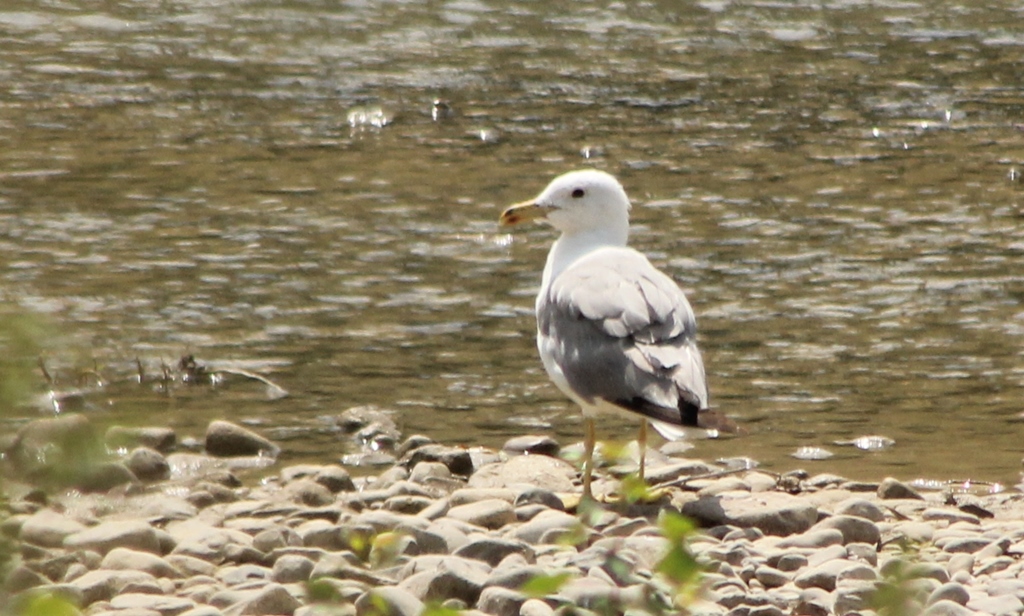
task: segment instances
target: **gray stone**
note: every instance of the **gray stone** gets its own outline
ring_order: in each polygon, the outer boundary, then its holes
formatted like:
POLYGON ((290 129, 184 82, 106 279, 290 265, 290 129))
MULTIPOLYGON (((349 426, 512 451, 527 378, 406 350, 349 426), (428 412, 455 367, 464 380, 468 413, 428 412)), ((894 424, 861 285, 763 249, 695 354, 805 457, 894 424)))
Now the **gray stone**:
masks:
POLYGON ((819 565, 811 567, 798 573, 794 580, 795 585, 800 588, 816 587, 828 591, 835 591, 837 579, 840 573, 850 565, 849 561, 836 559, 827 561, 819 565))
POLYGON ((878 558, 877 546, 873 545, 858 543, 851 543, 845 546, 847 551, 847 556, 850 560, 863 562, 875 567, 877 566, 878 558))
POLYGON ((828 561, 837 560, 846 560, 848 556, 848 552, 844 545, 834 545, 812 551, 808 555, 808 566, 815 567, 828 561))
POLYGON ((812 587, 800 592, 797 605, 794 613, 804 616, 828 616, 832 611, 832 607, 834 602, 831 594, 823 589, 812 587))
POLYGON ((417 558, 407 566, 407 570, 414 573, 403 579, 399 586, 423 601, 442 601, 453 598, 463 601, 468 605, 474 604, 478 599, 488 575, 488 567, 481 568, 479 562, 458 557, 427 556, 417 558))
POLYGON ((215 420, 209 424, 205 437, 205 448, 207 453, 213 456, 225 457, 242 456, 258 456, 262 455, 276 457, 281 450, 278 446, 253 431, 233 423, 221 420, 215 420))
POLYGON ((165 427, 134 427, 112 426, 105 433, 104 440, 109 448, 114 449, 130 450, 139 447, 147 447, 163 453, 171 452, 177 444, 176 434, 173 429, 165 427))
POLYGON ((101 554, 105 554, 116 547, 120 547, 157 554, 161 553, 160 542, 155 529, 145 522, 140 520, 111 520, 65 537, 63 544, 65 548, 70 549, 92 550, 101 554))
POLYGON ((677 480, 686 477, 690 477, 710 473, 713 469, 703 461, 691 459, 673 459, 670 463, 656 466, 652 468, 647 469, 645 476, 646 481, 651 485, 658 485, 677 480))
POLYGON ((155 584, 155 578, 150 574, 139 571, 98 569, 88 572, 72 581, 67 585, 82 592, 82 605, 87 606, 97 601, 109 600, 121 592, 130 585, 155 584))
POLYGON ((716 496, 727 492, 740 491, 750 492, 750 485, 745 482, 742 478, 736 477, 725 477, 712 481, 701 488, 698 492, 698 497, 716 496))
POLYGON ((496 566, 504 559, 511 554, 519 554, 523 556, 529 561, 533 559, 534 553, 532 548, 524 542, 507 540, 493 537, 480 537, 464 545, 454 552, 455 556, 480 560, 492 566, 496 566))
POLYGON ((146 611, 156 612, 162 616, 176 616, 195 608, 195 603, 188 599, 171 596, 127 592, 113 597, 110 602, 111 607, 125 615, 146 611), (132 610, 126 613, 122 610, 132 610))
POLYGON ((754 576, 765 588, 774 588, 782 586, 789 582, 791 578, 787 573, 769 566, 760 566, 755 569, 754 576))
POLYGON ((184 576, 188 577, 200 575, 211 576, 215 573, 216 569, 215 565, 207 561, 187 555, 177 554, 172 553, 165 557, 166 561, 184 576))
POLYGON ((547 508, 561 511, 565 511, 565 503, 553 492, 538 488, 530 488, 522 491, 517 494, 513 504, 517 508, 529 505, 540 505, 547 508))
POLYGON ((644 603, 646 595, 650 592, 649 588, 639 585, 632 586, 621 589, 595 577, 588 576, 571 580, 560 588, 556 596, 565 600, 575 606, 590 610, 599 610, 604 613, 606 609, 614 613, 621 613, 630 608, 641 607, 644 603))
POLYGON ((327 488, 331 493, 346 492, 351 492, 356 490, 355 485, 348 471, 343 467, 336 464, 326 465, 319 469, 313 477, 313 480, 327 488))
POLYGON ((935 529, 933 525, 928 523, 917 521, 904 521, 894 526, 892 530, 893 534, 900 535, 910 542, 921 543, 927 543, 932 541, 935 529))
POLYGON ((137 447, 130 452, 127 462, 127 468, 140 480, 146 482, 161 481, 169 478, 171 474, 170 465, 164 456, 157 450, 146 447, 137 447))
POLYGON ((392 586, 381 586, 368 591, 358 598, 355 604, 357 616, 419 616, 424 608, 424 603, 408 592, 398 587, 392 586))
POLYGON ((252 581, 261 580, 270 580, 272 576, 272 570, 266 567, 250 563, 245 564, 222 566, 217 571, 214 577, 228 586, 238 586, 252 581))
POLYGON ((177 616, 223 616, 223 613, 218 609, 210 605, 200 605, 196 607, 180 614, 177 616))
POLYGON ((997 558, 987 560, 982 562, 975 570, 975 576, 989 576, 1006 570, 1013 566, 1018 562, 1016 559, 1006 556, 1002 556, 997 558))
POLYGON ((148 552, 144 552, 123 548, 114 548, 108 552, 101 562, 100 567, 104 569, 117 570, 134 570, 146 572, 156 577, 175 579, 182 577, 182 573, 168 562, 159 556, 148 552))
POLYGON ((517 591, 497 586, 493 586, 484 589, 481 593, 476 607, 482 612, 495 616, 519 616, 521 608, 527 597, 517 591))
POLYGON ((947 563, 947 570, 952 575, 962 571, 964 572, 971 573, 975 564, 975 557, 973 554, 965 553, 961 553, 957 554, 953 554, 947 563))
POLYGON ((271 583, 261 589, 253 597, 230 611, 234 613, 249 616, 282 615, 290 615, 301 606, 299 600, 289 593, 285 587, 279 584, 271 583))
POLYGON ((23 542, 46 547, 61 547, 65 538, 76 533, 84 531, 87 527, 79 521, 65 516, 50 509, 42 509, 26 519, 21 525, 19 537, 23 542))
POLYGON ((1006 614, 1020 614, 1024 609, 1024 603, 1017 596, 1009 594, 994 596, 980 596, 969 601, 966 607, 973 610, 991 614, 1003 615, 1006 614))
POLYGON ((840 570, 836 578, 836 584, 839 585, 851 581, 869 581, 876 580, 878 576, 875 568, 862 563, 848 562, 847 566, 840 570))
POLYGON ((509 501, 496 499, 490 499, 453 507, 448 512, 447 517, 490 529, 497 529, 516 521, 515 510, 509 501))
POLYGON ((269 553, 275 549, 299 546, 303 545, 303 541, 301 536, 291 528, 282 526, 277 526, 260 531, 253 538, 253 547, 264 553, 269 553))
POLYGON ((777 544, 777 548, 795 548, 818 549, 834 545, 842 545, 844 541, 844 537, 842 531, 832 528, 819 528, 815 527, 805 532, 786 537, 777 544))
POLYGON ((867 519, 873 522, 879 522, 885 519, 885 513, 876 503, 862 498, 854 498, 843 502, 836 508, 836 514, 843 515, 849 515, 867 519))
POLYGON ((966 606, 970 598, 969 592, 963 585, 953 582, 948 582, 935 589, 928 597, 927 602, 929 605, 937 603, 941 601, 952 601, 962 606, 966 606))
POLYGON ((401 459, 400 463, 407 468, 412 468, 421 462, 439 462, 445 465, 452 474, 466 476, 470 475, 473 471, 473 464, 471 454, 464 449, 437 444, 427 444, 412 450, 401 459))
POLYGON ((409 476, 409 480, 420 484, 426 484, 438 481, 442 481, 446 483, 452 480, 452 473, 444 463, 428 461, 424 461, 416 464, 410 471, 409 476))
POLYGON ((577 472, 573 466, 562 460, 546 456, 516 456, 505 462, 499 462, 483 466, 469 478, 468 486, 472 488, 509 488, 514 490, 531 489, 542 489, 557 493, 574 491, 577 472))
POLYGON ((520 608, 519 616, 554 616, 555 612, 553 608, 545 602, 539 599, 529 599, 524 602, 520 608))
POLYGON ((950 540, 942 545, 943 550, 950 553, 967 553, 972 554, 977 552, 986 547, 991 543, 991 539, 978 536, 976 537, 966 537, 950 540))
POLYGON ((885 500, 892 499, 910 499, 923 500, 923 497, 914 489, 908 485, 893 478, 889 477, 882 481, 877 490, 878 497, 885 500))
POLYGON ((930 604, 922 613, 922 616, 972 616, 976 613, 974 611, 957 602, 943 599, 930 604))
POLYGON ((449 500, 452 507, 455 507, 487 500, 492 500, 496 499, 511 503, 515 502, 516 492, 505 488, 463 488, 453 491, 449 496, 449 500))
POLYGON ((782 493, 758 493, 750 494, 724 495, 704 498, 684 503, 681 512, 707 526, 727 525, 758 528, 766 534, 784 536, 806 531, 817 521, 818 513, 816 506, 803 499, 782 493))
POLYGON ((581 522, 573 515, 561 511, 549 510, 540 513, 529 521, 515 528, 510 532, 513 538, 535 545, 541 542, 542 538, 555 538, 559 535, 565 536, 578 532, 581 528, 581 522))
POLYGON ((446 549, 441 551, 452 553, 459 548, 469 542, 468 536, 472 527, 448 518, 441 518, 432 522, 426 530, 435 535, 442 538, 446 545, 446 549))
POLYGON ((965 522, 976 525, 980 523, 980 519, 975 515, 954 509, 936 508, 927 508, 921 514, 921 519, 928 522, 943 521, 952 524, 959 522, 965 522))
POLYGON ((847 515, 834 515, 817 523, 812 529, 835 529, 841 531, 843 538, 843 544, 856 543, 864 543, 874 545, 878 544, 880 537, 880 532, 875 523, 862 517, 847 515))
POLYGON ((350 552, 335 552, 324 555, 315 565, 310 575, 311 579, 326 577, 357 581, 373 587, 394 585, 396 580, 384 573, 371 571, 364 568, 357 557, 350 552))
POLYGON ((506 441, 502 448, 506 452, 514 454, 526 454, 545 455, 554 457, 557 456, 561 448, 558 442, 549 436, 545 435, 522 435, 510 439, 506 441))
POLYGON ((309 507, 319 507, 331 504, 335 502, 335 496, 328 488, 312 479, 298 479, 287 484, 284 489, 285 495, 294 502, 309 507))
MULTIPOLYGON (((790 552, 782 554, 778 557, 777 561, 774 566, 784 572, 792 572, 797 571, 808 565, 808 558, 802 554, 790 552)), ((771 558, 768 563, 772 563, 771 558)))
POLYGON ((298 582, 304 582, 308 580, 315 565, 314 561, 301 555, 291 555, 287 554, 279 557, 274 563, 271 576, 274 581, 284 584, 298 582))
POLYGON ((837 589, 835 593, 834 613, 839 614, 847 614, 867 609, 876 591, 876 585, 873 583, 864 582, 844 585, 837 589))
POLYGON ((1020 597, 1024 597, 1024 579, 1015 578, 998 578, 992 579, 983 587, 986 593, 993 596, 1011 594, 1020 597))
POLYGON ((233 546, 242 546, 251 547, 252 537, 243 532, 231 529, 212 526, 198 518, 174 522, 168 525, 166 529, 177 543, 171 554, 185 555, 215 563, 220 563, 227 558, 233 546))
POLYGON ((429 509, 436 501, 427 496, 405 495, 397 495, 386 500, 383 504, 383 508, 389 511, 406 514, 417 514, 429 509))

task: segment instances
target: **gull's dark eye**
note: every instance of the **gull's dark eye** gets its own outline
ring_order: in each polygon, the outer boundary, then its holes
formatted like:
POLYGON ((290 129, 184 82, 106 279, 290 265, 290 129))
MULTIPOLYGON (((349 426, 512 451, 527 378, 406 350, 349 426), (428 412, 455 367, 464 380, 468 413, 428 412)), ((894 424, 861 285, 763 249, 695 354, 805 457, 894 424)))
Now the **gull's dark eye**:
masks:
POLYGON ((585 195, 585 191, 581 188, 576 188, 570 195, 574 198, 581 198, 585 195))

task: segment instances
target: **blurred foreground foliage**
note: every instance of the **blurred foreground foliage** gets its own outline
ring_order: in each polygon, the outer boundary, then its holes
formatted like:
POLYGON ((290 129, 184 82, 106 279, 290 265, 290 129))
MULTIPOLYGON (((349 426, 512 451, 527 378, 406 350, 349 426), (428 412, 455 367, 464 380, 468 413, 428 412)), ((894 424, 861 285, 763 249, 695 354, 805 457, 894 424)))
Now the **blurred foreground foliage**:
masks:
MULTIPOLYGON (((36 370, 47 339, 52 333, 44 319, 13 306, 0 303, 0 422, 6 423, 16 407, 27 403, 39 378, 36 370)), ((80 612, 77 607, 66 599, 49 593, 27 593, 20 596, 11 597, 5 588, 7 577, 17 562, 17 546, 11 537, 0 535, 0 614, 15 616, 77 616, 80 612)), ((11 511, 3 479, 0 474, 0 522, 10 516, 11 511)))

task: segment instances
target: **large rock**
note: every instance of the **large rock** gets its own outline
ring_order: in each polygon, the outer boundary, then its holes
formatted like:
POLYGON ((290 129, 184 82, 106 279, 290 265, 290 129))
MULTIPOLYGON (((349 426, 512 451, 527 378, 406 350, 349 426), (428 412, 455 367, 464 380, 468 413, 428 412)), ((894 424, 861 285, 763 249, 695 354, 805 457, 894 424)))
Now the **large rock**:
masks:
POLYGON ((414 566, 436 560, 436 565, 417 572, 401 581, 399 587, 409 592, 422 601, 444 601, 450 599, 458 599, 469 605, 474 604, 479 597, 488 576, 489 571, 473 564, 475 561, 454 557, 434 557, 428 556, 419 558, 414 566))
POLYGON ((731 525, 746 528, 750 527, 757 528, 766 534, 783 536, 806 531, 817 522, 818 509, 804 499, 782 493, 756 493, 754 494, 732 494, 701 498, 684 504, 681 510, 683 514, 696 520, 706 526, 731 525))
POLYGON ((516 521, 515 510, 509 501, 498 499, 487 499, 453 507, 448 511, 447 517, 490 529, 497 529, 516 521))
POLYGON ((157 577, 176 579, 182 577, 182 573, 167 561, 155 554, 118 547, 109 551, 103 559, 100 565, 102 569, 143 571, 157 577))
POLYGON ((191 600, 178 597, 139 593, 124 593, 113 597, 110 602, 111 607, 116 610, 126 610, 125 614, 130 613, 140 614, 154 611, 162 616, 177 616, 194 608, 196 604, 191 600))
POLYGON ((84 531, 87 527, 80 522, 49 509, 42 509, 25 520, 20 529, 20 540, 30 544, 46 547, 61 547, 65 538, 73 534, 84 531))
POLYGON ((64 540, 63 544, 65 548, 90 550, 103 554, 119 547, 157 554, 161 553, 159 537, 155 529, 145 522, 140 520, 110 520, 93 527, 68 536, 64 540))
POLYGON ((205 440, 205 447, 208 454, 215 456, 229 457, 238 456, 256 456, 260 455, 276 457, 281 450, 277 445, 253 431, 233 423, 221 420, 215 420, 208 425, 205 440))
POLYGON ((171 470, 168 461, 159 451, 146 447, 136 447, 129 455, 127 462, 127 467, 139 480, 152 482, 164 480, 170 478, 171 470))
POLYGON ((69 583, 71 587, 81 591, 83 605, 87 606, 97 601, 108 600, 119 594, 127 587, 152 587, 156 585, 156 579, 151 575, 141 571, 117 570, 98 569, 84 574, 69 583))
POLYGON ((534 557, 534 551, 528 544, 518 541, 514 541, 492 537, 479 537, 462 546, 454 552, 455 556, 480 560, 487 563, 493 567, 498 565, 503 559, 512 554, 520 554, 528 561, 532 561, 534 557))
POLYGON ((469 487, 478 488, 542 489, 552 492, 570 492, 574 490, 577 472, 573 466, 562 460, 546 456, 527 455, 514 457, 507 461, 489 464, 481 468, 470 477, 468 483, 469 487))
POLYGON ((864 543, 872 545, 877 545, 880 539, 880 531, 874 522, 866 518, 850 515, 834 515, 819 522, 812 528, 817 529, 833 529, 842 532, 844 544, 855 543, 864 543))
POLYGON ((877 490, 878 497, 882 499, 907 499, 924 500, 920 493, 910 486, 894 478, 889 477, 883 480, 877 490))
POLYGON ((368 591, 359 597, 355 604, 357 616, 418 616, 424 611, 424 603, 410 593, 398 587, 392 586, 381 586, 368 591))
POLYGON ((229 613, 249 616, 292 615, 301 605, 300 601, 289 593, 285 587, 279 584, 271 583, 262 588, 250 598, 229 609, 229 613))
POLYGON ((573 515, 558 510, 547 510, 541 512, 529 521, 513 529, 510 534, 512 538, 536 545, 544 541, 557 541, 562 538, 579 533, 582 527, 581 522, 573 515))

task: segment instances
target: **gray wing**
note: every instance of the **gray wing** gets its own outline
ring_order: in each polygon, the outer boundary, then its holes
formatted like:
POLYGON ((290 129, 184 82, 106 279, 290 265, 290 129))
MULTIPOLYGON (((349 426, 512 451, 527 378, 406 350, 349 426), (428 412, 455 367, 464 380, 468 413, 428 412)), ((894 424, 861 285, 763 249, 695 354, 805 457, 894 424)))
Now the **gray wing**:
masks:
POLYGON ((675 282, 652 266, 643 255, 630 249, 601 249, 581 259, 559 275, 538 299, 538 326, 540 342, 561 370, 568 384, 579 397, 593 403, 600 399, 668 424, 698 426, 698 414, 708 407, 708 395, 702 358, 696 343, 696 323, 690 304, 675 282))

